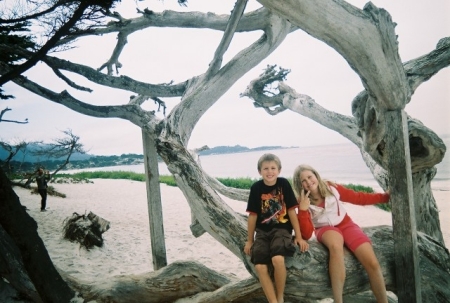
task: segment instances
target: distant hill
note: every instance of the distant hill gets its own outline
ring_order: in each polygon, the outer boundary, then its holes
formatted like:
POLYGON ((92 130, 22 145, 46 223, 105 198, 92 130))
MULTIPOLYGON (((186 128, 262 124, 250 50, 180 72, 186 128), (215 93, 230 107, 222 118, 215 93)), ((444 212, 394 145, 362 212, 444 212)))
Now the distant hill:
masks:
POLYGON ((293 147, 271 146, 264 146, 253 148, 249 148, 244 146, 236 145, 234 146, 221 146, 213 147, 209 149, 199 152, 199 155, 209 155, 220 154, 237 153, 254 151, 271 150, 290 148, 295 148, 293 147))
MULTIPOLYGON (((39 156, 35 156, 34 157, 33 152, 37 150, 43 146, 43 144, 39 144, 31 143, 30 144, 29 143, 25 152, 19 151, 16 156, 15 154, 14 160, 16 161, 31 162, 38 162, 48 160, 57 160, 55 161, 66 159, 64 158, 57 158, 49 159, 45 157, 39 156)), ((92 155, 76 153, 75 153, 71 156, 71 160, 84 160, 88 159, 93 156, 92 155)), ((0 146, 0 161, 5 159, 8 157, 9 153, 4 149, 0 146)))
MULTIPOLYGON (((71 155, 70 162, 66 167, 66 169, 75 169, 124 165, 131 165, 142 164, 144 161, 144 156, 141 154, 127 154, 107 156, 84 154, 78 154, 71 155)), ((53 170, 60 166, 64 159, 50 159, 42 157, 37 157, 32 155, 32 151, 37 149, 37 146, 29 146, 25 154, 23 153, 18 153, 13 159, 11 165, 21 171, 34 171, 39 165, 49 170, 53 170)), ((199 152, 199 155, 210 155, 247 152, 253 151, 270 150, 290 148, 294 147, 270 146, 265 146, 253 148, 249 148, 244 146, 236 145, 234 146, 218 146, 199 152)), ((4 149, 0 147, 0 164, 9 155, 4 149)))

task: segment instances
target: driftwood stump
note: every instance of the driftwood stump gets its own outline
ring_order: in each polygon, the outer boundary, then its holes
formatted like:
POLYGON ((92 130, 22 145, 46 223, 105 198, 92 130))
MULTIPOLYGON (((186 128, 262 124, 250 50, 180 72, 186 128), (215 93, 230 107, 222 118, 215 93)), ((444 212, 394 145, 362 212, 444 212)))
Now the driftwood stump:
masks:
POLYGON ((64 238, 73 241, 79 242, 80 244, 88 249, 92 248, 94 246, 102 247, 103 241, 102 234, 107 231, 110 227, 110 222, 98 216, 91 212, 86 216, 75 213, 64 221, 63 234, 64 238))

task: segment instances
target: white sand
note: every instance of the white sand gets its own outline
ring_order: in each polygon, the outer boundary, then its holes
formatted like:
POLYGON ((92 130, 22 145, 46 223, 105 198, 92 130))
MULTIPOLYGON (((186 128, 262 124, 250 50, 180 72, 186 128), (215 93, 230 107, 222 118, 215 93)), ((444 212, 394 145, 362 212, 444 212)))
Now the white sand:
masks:
MULTIPOLYGON (((124 274, 132 274, 153 271, 151 256, 149 222, 148 218, 145 183, 125 180, 109 180, 95 179, 93 184, 52 184, 56 190, 67 195, 66 199, 49 196, 47 202, 48 212, 40 212, 40 196, 32 194, 27 190, 19 188, 14 188, 16 194, 20 197, 21 203, 29 209, 28 213, 37 221, 39 234, 43 240, 55 265, 80 279, 93 280, 98 275, 103 277, 124 274), (62 231, 63 221, 75 212, 79 214, 86 214, 90 211, 109 221, 111 228, 103 234, 104 244, 102 248, 96 247, 88 251, 78 244, 62 239, 62 231)), ((189 206, 181 191, 176 187, 161 185, 161 192, 163 199, 163 209, 165 240, 168 264, 178 260, 196 260, 208 267, 225 274, 242 277, 249 276, 243 264, 235 256, 209 235, 205 234, 198 238, 192 236, 189 228, 191 217, 189 206)), ((244 212, 246 207, 245 203, 232 201, 239 208, 244 212)))
MULTIPOLYGON (((58 191, 66 194, 67 198, 49 196, 47 204, 49 211, 40 213, 40 196, 31 194, 27 189, 13 188, 23 204, 29 209, 28 213, 37 221, 39 233, 44 242, 55 265, 65 271, 84 281, 94 281, 96 276, 106 277, 122 274, 136 274, 153 270, 150 245, 145 183, 126 180, 109 180, 95 179, 93 184, 57 184, 53 185, 58 191), (103 234, 105 245, 101 248, 94 248, 88 251, 77 244, 62 239, 62 222, 76 212, 80 214, 89 213, 89 210, 111 222, 111 228, 103 234)), ((227 275, 243 278, 250 276, 238 258, 207 234, 195 239, 191 234, 189 227, 191 218, 190 209, 181 191, 175 187, 161 185, 161 190, 163 205, 164 227, 168 263, 180 260, 195 260, 210 268, 227 275)), ((347 204, 346 207, 353 220, 362 226, 391 225, 391 214, 373 206, 356 206, 347 204)), ((450 246, 450 212, 449 201, 450 191, 434 191, 434 196, 440 209, 440 218, 446 246, 450 246)), ((246 203, 235 201, 225 198, 225 200, 232 208, 241 213, 245 213, 246 203)))

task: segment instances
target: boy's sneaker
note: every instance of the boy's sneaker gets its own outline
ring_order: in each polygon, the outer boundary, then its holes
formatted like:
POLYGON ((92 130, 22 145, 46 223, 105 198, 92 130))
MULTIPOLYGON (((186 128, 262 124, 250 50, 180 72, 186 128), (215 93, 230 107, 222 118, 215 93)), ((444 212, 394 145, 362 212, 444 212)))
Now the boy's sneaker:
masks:
POLYGON ((48 210, 44 209, 41 209, 41 212, 46 212, 48 210))

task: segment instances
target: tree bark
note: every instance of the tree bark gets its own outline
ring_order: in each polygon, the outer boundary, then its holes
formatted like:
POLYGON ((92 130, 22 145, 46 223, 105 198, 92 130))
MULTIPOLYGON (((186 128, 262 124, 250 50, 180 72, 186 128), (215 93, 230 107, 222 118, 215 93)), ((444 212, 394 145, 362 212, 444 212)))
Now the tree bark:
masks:
POLYGON ((55 268, 41 239, 38 234, 36 222, 26 213, 25 208, 21 205, 18 197, 13 190, 9 181, 0 167, 0 224, 16 245, 19 250, 26 270, 37 291, 44 302, 52 302, 57 303, 68 302, 75 297, 75 293, 65 282, 61 277, 55 268))
POLYGON ((141 303, 145 302, 152 303, 174 302, 176 299, 188 297, 192 296, 198 293, 216 290, 230 282, 228 278, 211 270, 196 262, 174 262, 160 270, 138 275, 123 275, 96 281, 94 282, 77 280, 65 274, 65 280, 76 290, 80 292, 85 300, 96 300, 96 302, 121 303, 141 303))
POLYGON ((386 147, 385 151, 389 160, 387 168, 390 180, 390 198, 392 213, 395 258, 396 270, 396 278, 398 289, 397 296, 401 302, 421 302, 421 292, 420 273, 417 246, 417 235, 416 221, 411 168, 410 153, 408 141, 408 134, 406 116, 403 110, 397 110, 395 111, 389 111, 385 113, 386 128, 391 127, 392 129, 386 133, 385 141, 386 147))
POLYGON ((417 230, 430 236, 437 241, 443 246, 445 246, 439 216, 439 210, 431 188, 431 182, 435 175, 437 170, 436 168, 430 168, 412 175, 414 192, 415 213, 417 224, 417 230))
POLYGON ((4 283, 4 287, 0 285, 1 292, 0 290, 0 302, 2 299, 6 300, 8 295, 6 289, 8 285, 11 287, 11 296, 22 297, 33 302, 42 302, 42 301, 28 275, 23 263, 21 255, 19 250, 9 235, 0 224, 0 276, 4 279, 0 283, 4 283))

